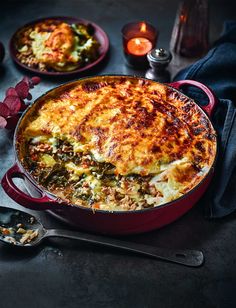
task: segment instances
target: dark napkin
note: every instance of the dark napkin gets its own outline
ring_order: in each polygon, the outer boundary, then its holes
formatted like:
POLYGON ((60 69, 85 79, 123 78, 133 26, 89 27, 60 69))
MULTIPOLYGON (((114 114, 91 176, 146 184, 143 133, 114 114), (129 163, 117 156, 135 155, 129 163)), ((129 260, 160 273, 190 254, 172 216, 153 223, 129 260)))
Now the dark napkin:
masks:
MULTIPOLYGON (((211 184, 202 200, 205 205, 206 211, 206 215, 211 218, 222 217, 231 213, 236 210, 236 106, 236 21, 227 21, 224 25, 224 30, 221 36, 215 43, 212 48, 205 57, 179 72, 173 80, 191 79, 199 81, 208 86, 214 91, 219 100, 212 119, 213 124, 217 132, 219 147, 218 156, 215 168, 215 173, 211 184)), ((204 105, 206 102, 206 97, 198 88, 187 87, 184 92, 198 103, 204 105)))

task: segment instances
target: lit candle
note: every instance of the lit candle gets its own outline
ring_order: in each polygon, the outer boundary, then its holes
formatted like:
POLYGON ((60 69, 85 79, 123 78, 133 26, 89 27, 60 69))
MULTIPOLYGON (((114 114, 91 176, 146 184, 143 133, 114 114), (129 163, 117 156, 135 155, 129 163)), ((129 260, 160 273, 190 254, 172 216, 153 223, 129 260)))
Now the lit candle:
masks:
POLYGON ((128 52, 134 55, 139 56, 143 56, 147 54, 152 48, 152 44, 151 41, 145 38, 139 37, 135 38, 133 38, 129 40, 127 44, 127 48, 128 52))
POLYGON ((148 66, 147 56, 148 52, 152 50, 155 46, 157 38, 157 30, 153 26, 146 22, 132 22, 134 23, 129 23, 125 25, 122 29, 123 41, 123 45, 124 55, 126 59, 127 64, 136 67, 144 67, 148 66))

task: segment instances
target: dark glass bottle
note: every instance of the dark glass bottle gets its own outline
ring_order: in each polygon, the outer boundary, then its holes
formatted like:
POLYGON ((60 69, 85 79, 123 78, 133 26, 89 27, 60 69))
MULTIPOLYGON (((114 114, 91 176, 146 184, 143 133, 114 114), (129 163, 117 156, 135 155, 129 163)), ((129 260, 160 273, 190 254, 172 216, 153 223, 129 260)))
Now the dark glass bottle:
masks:
POLYGON ((172 35, 170 43, 170 49, 172 52, 181 56, 194 58, 203 56, 207 51, 209 47, 209 23, 208 4, 208 0, 185 0, 180 3, 176 16, 175 23, 173 28, 172 35))

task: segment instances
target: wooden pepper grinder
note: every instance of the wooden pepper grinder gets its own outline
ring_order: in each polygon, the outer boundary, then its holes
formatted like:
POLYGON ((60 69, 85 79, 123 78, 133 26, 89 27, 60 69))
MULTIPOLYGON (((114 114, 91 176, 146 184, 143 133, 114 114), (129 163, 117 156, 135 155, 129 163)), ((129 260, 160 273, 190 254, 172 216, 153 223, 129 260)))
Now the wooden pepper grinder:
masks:
POLYGON ((172 58, 172 56, 170 52, 162 48, 157 48, 159 49, 154 49, 150 51, 147 55, 147 57, 149 64, 151 68, 146 71, 145 77, 162 83, 169 82, 170 80, 170 72, 166 69, 172 58))

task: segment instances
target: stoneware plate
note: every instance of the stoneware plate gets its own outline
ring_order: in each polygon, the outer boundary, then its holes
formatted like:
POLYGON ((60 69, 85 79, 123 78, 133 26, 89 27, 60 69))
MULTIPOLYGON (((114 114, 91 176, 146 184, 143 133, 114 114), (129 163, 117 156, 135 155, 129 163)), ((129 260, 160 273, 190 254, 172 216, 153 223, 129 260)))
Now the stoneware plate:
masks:
POLYGON ((49 76, 67 76, 76 74, 82 72, 86 71, 94 67, 102 61, 106 55, 109 49, 109 40, 107 34, 96 24, 88 20, 71 17, 66 17, 49 17, 36 20, 26 24, 18 29, 12 36, 10 40, 9 47, 10 54, 14 62, 22 68, 27 70, 33 73, 49 76), (16 56, 17 51, 15 46, 16 34, 25 27, 30 26, 43 21, 47 20, 52 19, 59 20, 63 21, 69 24, 84 24, 86 25, 91 24, 94 28, 94 36, 100 44, 99 53, 99 57, 94 61, 84 66, 79 68, 72 71, 61 72, 53 71, 41 71, 41 70, 29 67, 18 60, 16 56))

